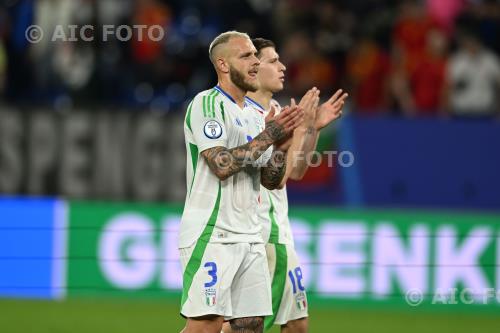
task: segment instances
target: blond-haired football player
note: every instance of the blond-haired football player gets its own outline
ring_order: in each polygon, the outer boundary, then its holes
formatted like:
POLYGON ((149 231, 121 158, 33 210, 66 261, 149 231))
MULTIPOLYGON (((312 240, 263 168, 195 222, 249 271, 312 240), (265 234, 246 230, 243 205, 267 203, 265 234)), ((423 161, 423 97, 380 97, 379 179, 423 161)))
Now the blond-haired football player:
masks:
POLYGON ((261 185, 268 189, 278 188, 285 174, 286 159, 278 143, 291 134, 302 120, 303 114, 299 106, 288 107, 279 115, 264 120, 244 99, 248 91, 256 91, 258 86, 257 75, 260 63, 256 55, 257 51, 247 34, 233 31, 220 34, 210 45, 209 54, 218 76, 218 85, 197 95, 188 107, 184 127, 187 156, 187 195, 180 226, 179 245, 181 263, 183 270, 183 289, 181 305, 181 314, 188 319, 183 333, 220 333, 224 320, 229 320, 233 327, 243 329, 247 332, 263 332, 263 318, 272 314, 270 278, 262 236, 262 224, 258 218, 258 202, 261 185))

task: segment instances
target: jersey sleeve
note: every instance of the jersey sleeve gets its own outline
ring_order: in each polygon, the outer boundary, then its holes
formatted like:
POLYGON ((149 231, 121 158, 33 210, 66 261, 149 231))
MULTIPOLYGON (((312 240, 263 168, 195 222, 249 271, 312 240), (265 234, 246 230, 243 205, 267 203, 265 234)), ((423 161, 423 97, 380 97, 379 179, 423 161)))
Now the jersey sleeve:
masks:
POLYGON ((199 152, 218 146, 227 147, 227 131, 224 118, 219 106, 216 102, 214 96, 206 95, 197 95, 194 100, 189 117, 190 127, 194 139, 194 143, 198 146, 199 152))

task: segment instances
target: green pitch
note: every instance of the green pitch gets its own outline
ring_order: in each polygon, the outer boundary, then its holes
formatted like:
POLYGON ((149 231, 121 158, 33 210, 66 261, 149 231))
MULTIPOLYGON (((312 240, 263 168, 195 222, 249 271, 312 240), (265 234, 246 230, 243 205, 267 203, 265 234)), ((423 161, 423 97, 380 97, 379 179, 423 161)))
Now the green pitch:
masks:
MULTIPOLYGON (((169 302, 118 300, 73 300, 61 302, 0 300, 0 332, 5 333, 134 333, 140 332, 155 333, 178 333, 185 322, 178 314, 178 306, 169 302)), ((311 333, 327 333, 331 332, 348 333, 368 332, 373 333, 381 332, 388 333, 422 333, 427 332, 452 333, 489 332, 497 332, 500 325, 500 314, 467 314, 461 313, 457 314, 425 312, 410 309, 400 311, 347 309, 336 308, 328 309, 323 307, 311 309, 311 333)), ((276 333, 280 331, 276 328, 270 332, 276 333)))

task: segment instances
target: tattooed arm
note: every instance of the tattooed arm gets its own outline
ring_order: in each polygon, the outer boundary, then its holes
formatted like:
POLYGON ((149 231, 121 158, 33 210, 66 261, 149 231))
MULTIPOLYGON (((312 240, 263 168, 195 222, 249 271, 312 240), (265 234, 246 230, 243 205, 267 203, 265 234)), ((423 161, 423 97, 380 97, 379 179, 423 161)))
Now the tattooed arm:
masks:
POLYGON ((302 111, 300 107, 293 107, 285 110, 274 118, 274 110, 271 111, 272 117, 270 121, 266 124, 266 129, 251 141, 244 145, 229 149, 224 147, 219 146, 207 149, 201 153, 211 170, 220 180, 224 180, 252 165, 273 143, 282 139, 295 129, 298 125, 302 116, 302 111))
MULTIPOLYGON (((289 135, 282 137, 281 142, 275 144, 273 152, 268 162, 266 167, 261 168, 261 184, 269 190, 273 190, 282 187, 282 183, 287 171, 287 157, 288 143, 291 139, 286 137, 290 137, 289 135)), ((266 129, 273 122, 268 122, 266 117, 266 129)), ((292 103, 292 108, 296 108, 295 103, 292 103)), ((303 109, 302 106, 297 106, 301 109, 303 109)), ((294 132, 290 132, 291 135, 294 132)), ((287 108, 283 109, 286 110, 287 108)))
POLYGON ((266 167, 261 168, 261 183, 266 189, 273 190, 279 188, 282 181, 284 177, 286 172, 287 162, 287 152, 275 148, 268 163, 266 167))

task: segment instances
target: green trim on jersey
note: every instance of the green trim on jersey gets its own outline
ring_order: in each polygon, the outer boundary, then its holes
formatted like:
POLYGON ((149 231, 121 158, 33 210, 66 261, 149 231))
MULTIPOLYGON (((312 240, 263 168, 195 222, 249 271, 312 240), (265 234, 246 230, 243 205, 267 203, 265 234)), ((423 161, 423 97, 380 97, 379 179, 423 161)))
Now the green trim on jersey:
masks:
POLYGON ((204 117, 208 117, 207 105, 206 101, 207 103, 207 96, 203 96, 202 99, 202 105, 203 113, 204 117))
MULTIPOLYGON (((215 98, 221 93, 217 89, 213 88, 209 94, 202 97, 202 109, 204 117, 215 118, 215 98)), ((192 133, 191 120, 191 115, 192 109, 194 102, 194 98, 189 105, 188 108, 185 120, 187 126, 192 133)), ((222 117, 224 120, 224 111, 222 111, 222 117)))
POLYGON ((286 245, 282 244, 274 244, 276 252, 275 268, 272 283, 272 307, 273 315, 265 317, 264 327, 266 331, 270 329, 274 323, 281 305, 285 287, 287 271, 287 264, 288 262, 286 245))
POLYGON ((192 182, 190 187, 189 194, 191 194, 192 189, 195 179, 197 165, 199 154, 199 150, 197 145, 190 143, 189 144, 189 145, 191 157, 193 171, 192 182))
POLYGON ((208 95, 204 96, 203 97, 202 101, 203 109, 203 115, 206 117, 211 118, 215 118, 215 98, 218 96, 219 92, 214 88, 208 95))
POLYGON ((211 107, 210 112, 211 110, 211 116, 214 117, 215 117, 215 99, 217 95, 218 93, 219 95, 218 91, 217 94, 216 94, 212 97, 211 98, 211 107))
POLYGON ((218 192, 216 201, 212 212, 208 221, 195 246, 191 256, 186 266, 183 276, 183 289, 182 294, 181 307, 184 305, 188 297, 188 293, 192 284, 194 276, 200 268, 202 259, 206 248, 209 242, 215 226, 220 206, 221 196, 221 184, 219 180, 218 192))
POLYGON ((271 231, 269 241, 268 243, 274 244, 278 244, 279 242, 279 227, 276 221, 274 214, 275 209, 274 206, 270 193, 267 193, 268 195, 269 200, 270 204, 269 212, 269 216, 271 223, 271 231))
POLYGON ((222 100, 220 103, 221 115, 224 122, 225 124, 225 115, 224 104, 222 100))
POLYGON ((215 118, 215 100, 218 96, 220 94, 219 91, 218 91, 214 89, 215 92, 216 93, 211 96, 210 97, 211 101, 210 110, 210 114, 212 118, 215 118))
POLYGON ((189 104, 187 113, 185 121, 187 126, 192 133, 191 121, 191 117, 192 105, 193 107, 194 100, 189 104))

